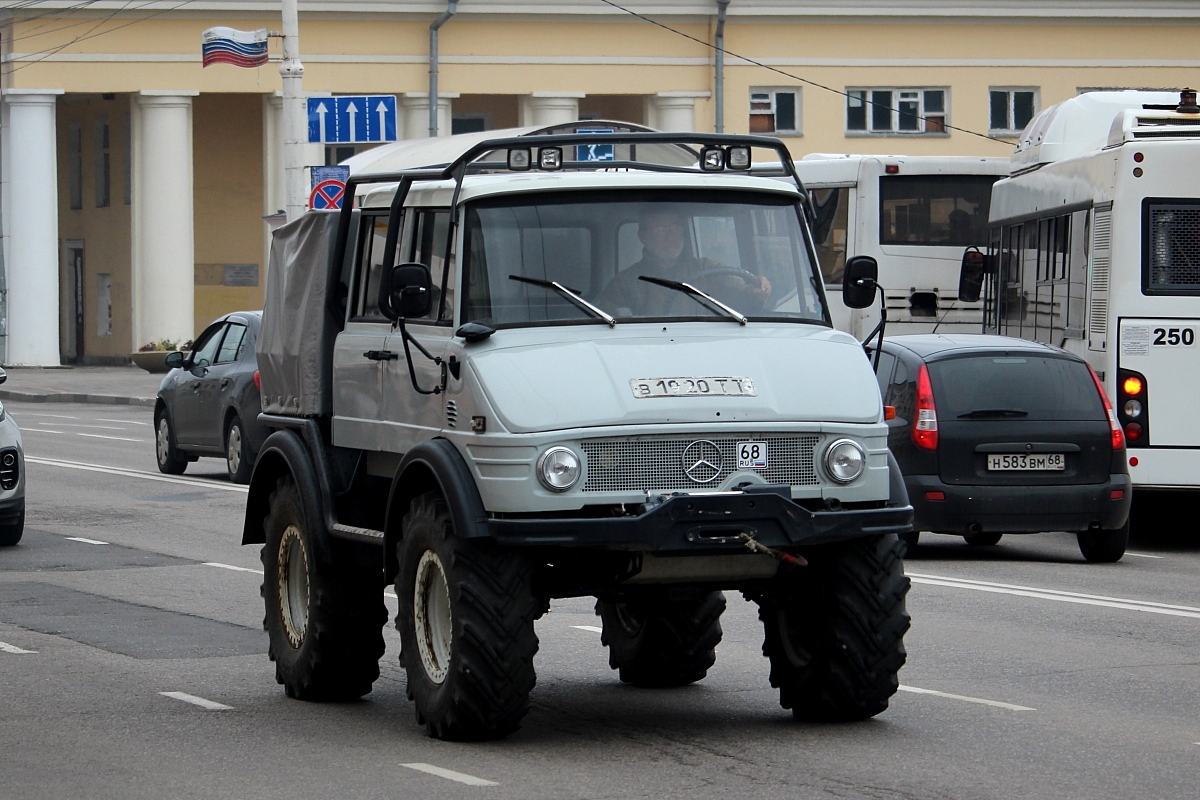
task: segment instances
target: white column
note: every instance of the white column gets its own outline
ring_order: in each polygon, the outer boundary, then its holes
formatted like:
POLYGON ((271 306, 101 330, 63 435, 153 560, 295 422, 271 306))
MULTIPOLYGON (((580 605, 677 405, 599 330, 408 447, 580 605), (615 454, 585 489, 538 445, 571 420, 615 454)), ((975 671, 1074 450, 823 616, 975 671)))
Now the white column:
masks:
POLYGON ((568 124, 578 121, 579 115, 579 100, 587 95, 581 92, 535 92, 521 98, 520 117, 520 125, 545 127, 568 124))
POLYGON ((646 118, 648 127, 667 132, 692 132, 696 131, 695 114, 695 103, 698 98, 707 98, 712 94, 707 91, 661 91, 646 98, 646 118))
POLYGON ((133 121, 132 273, 133 349, 147 342, 163 339, 189 340, 194 334, 194 266, 192 100, 198 91, 143 91, 134 96, 133 121))
POLYGON ((8 351, 6 365, 55 366, 60 365, 59 336, 59 272, 56 131, 56 103, 63 90, 8 89, 4 91, 6 125, 3 130, 5 193, 3 209, 8 248, 6 254, 8 351))
MULTIPOLYGON (((400 96, 400 111, 402 118, 403 139, 429 138, 429 92, 407 92, 400 96)), ((440 136, 451 135, 451 101, 461 96, 459 92, 438 92, 438 128, 440 136)))

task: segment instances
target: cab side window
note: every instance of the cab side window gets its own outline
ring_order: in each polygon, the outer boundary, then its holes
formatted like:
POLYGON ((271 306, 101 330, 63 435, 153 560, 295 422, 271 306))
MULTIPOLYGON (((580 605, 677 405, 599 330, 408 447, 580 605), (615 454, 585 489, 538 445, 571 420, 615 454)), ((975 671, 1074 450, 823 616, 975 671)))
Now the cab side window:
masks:
POLYGON ((191 358, 191 368, 208 367, 215 363, 215 359, 223 334, 227 326, 225 322, 212 326, 203 333, 194 346, 191 358))
POLYGON ((407 256, 405 260, 424 264, 429 267, 433 289, 433 301, 430 314, 420 320, 448 324, 452 321, 454 306, 454 276, 452 268, 447 275, 447 264, 454 261, 453 251, 447 256, 449 228, 449 210, 417 209, 414 214, 414 222, 409 231, 404 251, 407 256), (442 297, 444 287, 446 297, 442 297))
POLYGON ((378 293, 382 271, 388 220, 387 214, 381 214, 361 217, 358 268, 355 279, 356 287, 354 306, 351 316, 352 321, 371 321, 386 322, 387 320, 378 308, 378 293))
POLYGON ((242 346, 247 331, 246 326, 235 323, 230 323, 226 334, 219 349, 215 363, 220 364, 231 363, 237 361, 242 350, 242 346))

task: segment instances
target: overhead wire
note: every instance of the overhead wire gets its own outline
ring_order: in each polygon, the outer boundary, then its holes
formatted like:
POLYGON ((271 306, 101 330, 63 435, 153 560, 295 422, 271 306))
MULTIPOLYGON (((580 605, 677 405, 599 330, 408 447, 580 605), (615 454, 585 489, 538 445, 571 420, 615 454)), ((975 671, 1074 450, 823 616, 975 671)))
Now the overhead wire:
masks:
MULTIPOLYGON (((612 0, 598 0, 613 8, 657 27, 701 45, 715 52, 720 51, 728 57, 734 58, 816 88, 837 94, 850 99, 850 92, 837 89, 791 73, 749 57, 738 54, 680 30, 623 6, 612 0)), ((957 131, 1011 147, 1011 140, 1007 140, 946 123, 943 117, 936 120, 944 129, 957 131)), ((860 99, 864 104, 894 110, 893 106, 868 99, 867 94, 864 90, 860 99)), ((917 113, 910 115, 924 122, 930 119, 917 113)))

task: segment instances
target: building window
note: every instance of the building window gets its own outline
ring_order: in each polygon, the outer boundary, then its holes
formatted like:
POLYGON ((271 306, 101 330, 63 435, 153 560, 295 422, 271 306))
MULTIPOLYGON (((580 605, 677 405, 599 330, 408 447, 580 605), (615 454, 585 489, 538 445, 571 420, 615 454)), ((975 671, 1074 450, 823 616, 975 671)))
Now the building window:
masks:
POLYGON ((82 145, 81 126, 75 122, 70 122, 68 126, 68 163, 69 197, 70 208, 74 210, 82 209, 82 145))
POLYGON ((989 128, 991 133, 1003 135, 1015 135, 1024 129, 1037 112, 1038 89, 1034 88, 995 88, 990 89, 990 107, 989 128))
POLYGON ((847 107, 846 124, 847 132, 853 134, 898 135, 947 135, 948 88, 856 88, 847 90, 847 107))
POLYGON ((354 145, 327 145, 325 148, 325 166, 331 166, 340 164, 344 161, 354 156, 358 151, 354 145))
POLYGON ((750 96, 749 132, 754 133, 787 133, 795 135, 801 133, 800 99, 800 90, 795 88, 752 88, 750 96))
POLYGON ((94 130, 94 146, 93 150, 95 171, 95 206, 99 208, 108 207, 110 203, 111 173, 110 134, 110 126, 107 117, 99 117, 93 120, 94 130))
POLYGON ((451 122, 451 133, 456 134, 482 132, 488 129, 488 122, 487 115, 481 114, 464 114, 453 116, 451 122))

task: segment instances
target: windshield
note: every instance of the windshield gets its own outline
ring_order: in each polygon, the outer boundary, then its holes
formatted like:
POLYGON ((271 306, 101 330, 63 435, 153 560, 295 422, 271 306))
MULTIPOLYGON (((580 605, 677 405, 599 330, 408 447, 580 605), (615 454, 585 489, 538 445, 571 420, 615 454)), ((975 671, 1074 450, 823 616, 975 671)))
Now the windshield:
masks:
POLYGON ((728 322, 735 317, 699 294, 668 284, 685 283, 750 319, 826 322, 825 310, 800 223, 794 196, 728 191, 593 191, 511 195, 470 205, 466 212, 463 319, 497 325, 525 325, 558 322, 603 322, 602 318, 546 282, 555 282, 617 320, 697 319, 728 322))

